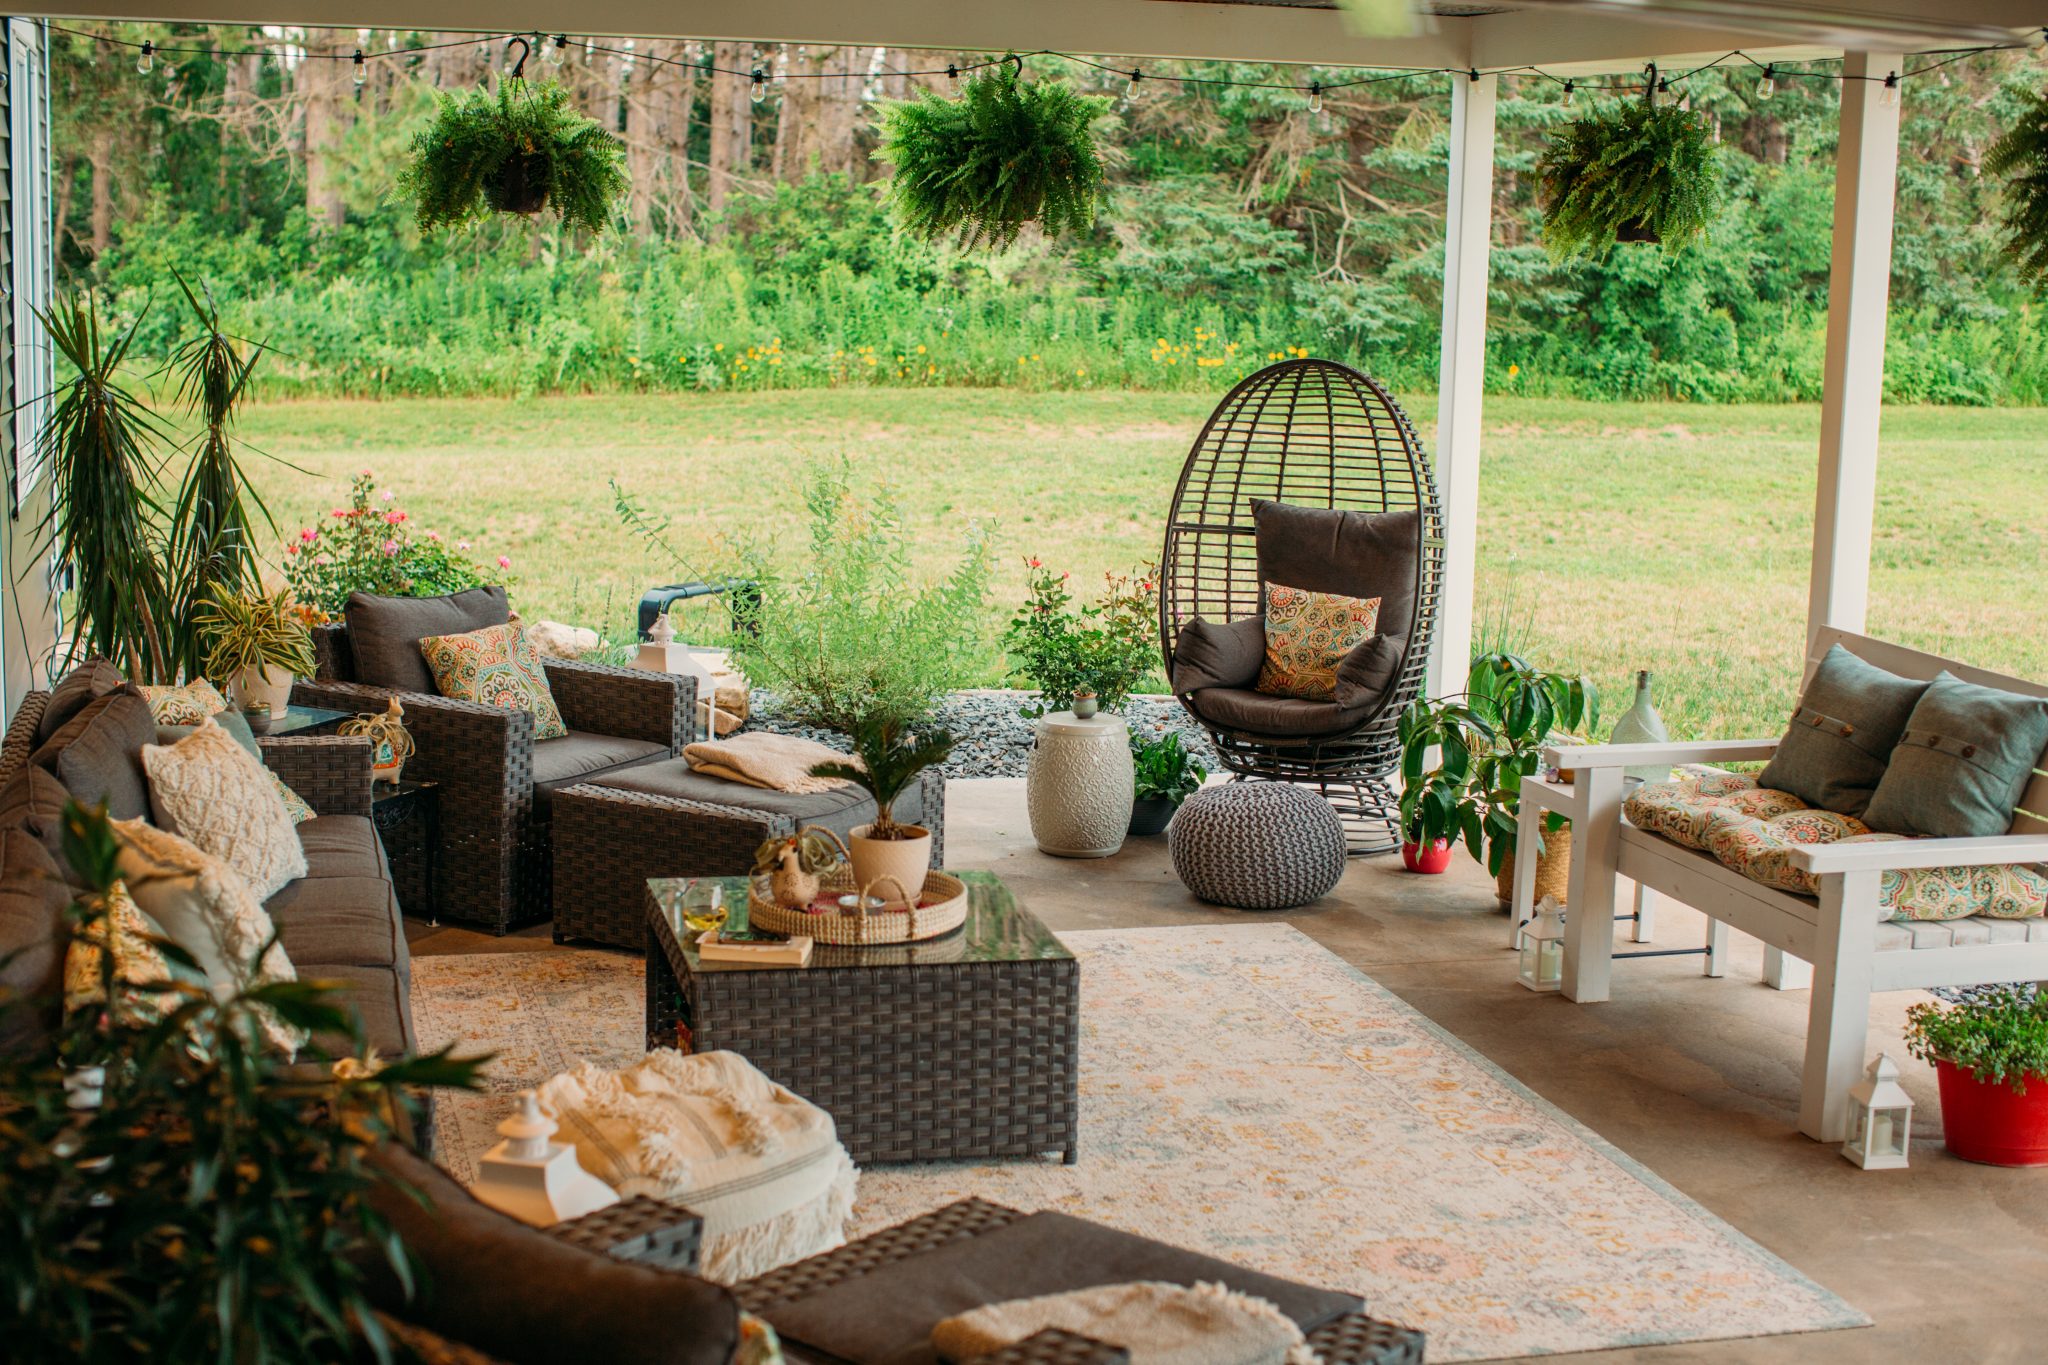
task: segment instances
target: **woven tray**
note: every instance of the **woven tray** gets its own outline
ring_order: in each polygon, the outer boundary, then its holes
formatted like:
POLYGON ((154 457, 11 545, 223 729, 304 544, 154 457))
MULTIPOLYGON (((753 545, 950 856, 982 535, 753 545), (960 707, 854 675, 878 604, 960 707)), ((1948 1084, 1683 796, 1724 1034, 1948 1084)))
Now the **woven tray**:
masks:
MULTIPOLYGON (((807 936, 821 944, 850 945, 898 944, 931 939, 953 932, 965 923, 968 905, 966 884, 945 872, 928 871, 919 900, 927 902, 907 910, 887 909, 812 913, 783 906, 764 896, 755 880, 749 883, 749 927, 791 936, 807 936)), ((892 889, 907 902, 910 898, 891 878, 865 889, 854 886, 850 864, 842 864, 820 875, 821 897, 834 898, 861 890, 863 903, 882 889, 892 889)))

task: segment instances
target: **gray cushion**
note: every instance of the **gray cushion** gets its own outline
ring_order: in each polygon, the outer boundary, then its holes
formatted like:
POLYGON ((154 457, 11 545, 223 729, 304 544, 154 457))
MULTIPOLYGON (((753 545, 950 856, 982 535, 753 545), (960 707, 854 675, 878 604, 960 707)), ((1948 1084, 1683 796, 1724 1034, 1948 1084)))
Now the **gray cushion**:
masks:
POLYGON ((38 744, 48 739, 95 699, 125 687, 125 682, 118 668, 103 657, 94 657, 76 667, 53 687, 36 730, 38 744))
POLYGON ((1212 623, 1198 616, 1185 624, 1180 631, 1174 650, 1172 688, 1178 694, 1211 687, 1251 687, 1259 675, 1265 649, 1264 620, 1259 616, 1249 616, 1225 623, 1212 623))
POLYGON ((31 764, 0 788, 0 830, 22 829, 39 840, 52 859, 62 861, 62 812, 71 795, 53 774, 31 764))
POLYGON ((72 897, 56 863, 38 837, 25 828, 0 829, 0 1051, 11 1052, 36 1045, 60 1025, 66 910, 72 897))
MULTIPOLYGON (((404 975, 391 968, 366 965, 318 963, 302 964, 294 961, 294 969, 300 980, 320 980, 340 986, 340 1004, 358 1016, 366 1045, 384 1059, 417 1050, 418 1042, 410 1013, 408 984, 404 975)), ((336 1056, 353 1055, 346 1037, 316 1039, 324 1050, 336 1056)))
POLYGON ((2009 833, 2019 800, 2048 743, 2048 701, 1969 683, 1943 670, 1928 687, 1911 714, 1863 819, 1876 831, 1936 837, 1989 837, 2009 833))
POLYGON ((131 691, 117 691, 93 701, 51 736, 32 756, 32 763, 55 773, 73 797, 88 806, 105 800, 110 817, 117 819, 143 819, 150 815, 148 786, 140 758, 142 748, 156 742, 156 726, 147 701, 131 691))
POLYGON ((1217 727, 1270 738, 1316 738, 1341 734, 1367 717, 1370 708, 1350 708, 1337 703, 1268 695, 1249 688, 1208 688, 1192 695, 1192 705, 1204 720, 1217 727))
POLYGON ((642 740, 571 731, 563 737, 533 743, 533 773, 536 803, 546 809, 555 791, 564 786, 605 776, 617 771, 670 756, 669 746, 642 740))
POLYGON ((785 1337, 837 1357, 870 1365, 924 1365, 937 1359, 929 1340, 932 1327, 947 1318, 990 1303, 1141 1280, 1187 1285, 1213 1281, 1273 1303, 1306 1332, 1364 1307, 1358 1296, 1313 1288, 1064 1214, 1041 1211, 982 1234, 901 1259, 763 1311, 763 1316, 785 1337))
POLYGON ((1838 644, 1830 648, 1809 680, 1778 750, 1757 780, 1763 788, 1789 792, 1815 807, 1862 819, 1912 712, 1929 686, 1924 682, 1906 679, 1869 664, 1838 644))
POLYGON ((1416 587, 1420 564, 1422 519, 1420 510, 1368 513, 1304 507, 1255 499, 1253 503, 1259 578, 1264 582, 1359 598, 1381 598, 1375 631, 1404 641, 1413 627, 1416 587))
POLYGON ((558 1362, 602 1362, 606 1365, 729 1365, 738 1346, 738 1307, 730 1291, 697 1278, 633 1264, 573 1247, 483 1205, 442 1172, 401 1147, 386 1144, 378 1159, 399 1181, 400 1187, 379 1185, 368 1201, 388 1219, 416 1260, 421 1287, 410 1302, 386 1266, 373 1267, 369 1292, 379 1307, 511 1365, 554 1365, 558 1362))
POLYGON ((284 886, 265 903, 287 953, 303 975, 307 964, 339 964, 396 968, 404 976, 408 958, 401 918, 382 849, 372 821, 366 816, 319 816, 296 827, 308 860, 309 874, 284 886))
POLYGON ((352 593, 344 609, 357 682, 435 695, 438 690, 418 646, 422 638, 466 633, 509 621, 509 606, 504 587, 491 586, 434 597, 394 597, 358 592, 352 593))
MULTIPOLYGON (((260 762, 264 760, 261 747, 243 715, 231 709, 215 713, 212 718, 216 724, 226 731, 248 752, 260 762)), ((190 735, 200 727, 194 725, 158 725, 156 743, 161 746, 169 746, 190 735)))

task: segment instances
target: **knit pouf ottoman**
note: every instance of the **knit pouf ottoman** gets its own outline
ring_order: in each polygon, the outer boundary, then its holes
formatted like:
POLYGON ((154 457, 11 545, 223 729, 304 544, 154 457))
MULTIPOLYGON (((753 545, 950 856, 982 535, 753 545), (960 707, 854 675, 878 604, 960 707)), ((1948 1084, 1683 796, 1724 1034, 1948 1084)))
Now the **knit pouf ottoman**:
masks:
POLYGON ((1325 799, 1299 786, 1279 781, 1239 781, 1200 790, 1184 802, 1169 828, 1169 846, 1176 873, 1191 893, 1201 900, 1242 909, 1275 910, 1307 904, 1329 893, 1340 880, 1346 865, 1346 839, 1339 816, 1325 799))

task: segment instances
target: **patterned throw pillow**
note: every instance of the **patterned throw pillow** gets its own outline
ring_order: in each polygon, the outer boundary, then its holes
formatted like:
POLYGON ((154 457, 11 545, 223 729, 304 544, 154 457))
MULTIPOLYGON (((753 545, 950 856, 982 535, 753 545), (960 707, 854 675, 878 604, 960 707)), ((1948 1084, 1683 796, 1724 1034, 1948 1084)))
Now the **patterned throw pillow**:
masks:
POLYGON ((1258 693, 1328 702, 1335 696, 1338 665, 1349 652, 1374 634, 1381 598, 1361 599, 1273 584, 1266 585, 1265 657, 1256 686, 1258 693))
POLYGON ((67 1014, 88 1009, 97 1010, 107 1004, 101 954, 111 950, 113 983, 122 998, 119 1003, 126 1017, 142 1025, 152 1024, 182 1003, 176 990, 146 990, 192 976, 175 969, 154 941, 167 937, 139 909, 123 881, 115 881, 107 894, 107 913, 70 940, 63 967, 64 1008, 67 1014))
POLYGON ((308 864, 292 818, 269 769, 247 753, 226 730, 209 721, 173 746, 146 745, 141 756, 150 784, 150 803, 158 827, 178 835, 220 860, 246 880, 258 901, 266 900, 289 882, 307 875, 308 864))
POLYGON ((158 725, 196 725, 207 718, 229 709, 229 703, 210 682, 202 678, 179 685, 142 685, 137 688, 149 703, 153 718, 158 725))
POLYGON ((525 710, 533 715, 535 741, 564 737, 568 732, 552 695, 541 660, 518 624, 504 624, 462 634, 423 638, 418 644, 441 696, 509 710, 525 710))
POLYGON ((1624 802, 1624 815, 1632 826, 1695 850, 1705 850, 1721 818, 1743 816, 1763 820, 1806 809, 1806 803, 1790 793, 1759 787, 1756 776, 1745 774, 1716 774, 1641 785, 1624 802))

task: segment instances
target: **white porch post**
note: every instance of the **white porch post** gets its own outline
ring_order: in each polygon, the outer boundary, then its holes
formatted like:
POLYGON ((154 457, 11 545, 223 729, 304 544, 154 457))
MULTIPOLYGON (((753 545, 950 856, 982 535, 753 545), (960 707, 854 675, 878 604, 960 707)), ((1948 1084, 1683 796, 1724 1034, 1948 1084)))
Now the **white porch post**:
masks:
POLYGON ((1495 138, 1497 76, 1452 76, 1452 119, 1449 157, 1437 438, 1437 475, 1443 507, 1446 543, 1444 579, 1426 678, 1430 696, 1462 691, 1471 656, 1482 409, 1495 138))
POLYGON ((1828 624, 1861 632, 1866 621, 1893 232, 1901 87, 1886 87, 1883 78, 1904 68, 1898 53, 1845 53, 1841 101, 1822 417, 1808 623, 1808 655, 1820 629, 1828 624))

